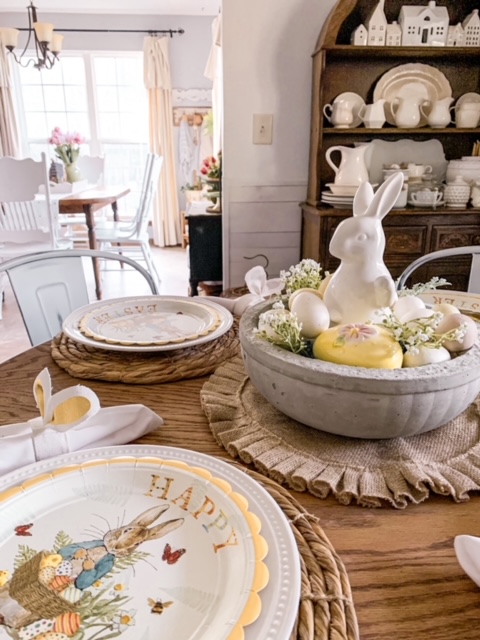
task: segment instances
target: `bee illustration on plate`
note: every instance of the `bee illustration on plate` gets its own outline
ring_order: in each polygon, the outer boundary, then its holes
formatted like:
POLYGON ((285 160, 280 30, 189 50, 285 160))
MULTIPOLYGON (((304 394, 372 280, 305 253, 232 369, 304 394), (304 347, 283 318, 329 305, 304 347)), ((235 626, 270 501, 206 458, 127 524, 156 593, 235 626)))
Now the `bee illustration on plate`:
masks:
POLYGON ((165 609, 169 607, 174 604, 173 601, 162 602, 161 600, 154 600, 148 597, 147 601, 149 605, 151 608, 151 613, 153 614, 157 614, 161 615, 165 609))

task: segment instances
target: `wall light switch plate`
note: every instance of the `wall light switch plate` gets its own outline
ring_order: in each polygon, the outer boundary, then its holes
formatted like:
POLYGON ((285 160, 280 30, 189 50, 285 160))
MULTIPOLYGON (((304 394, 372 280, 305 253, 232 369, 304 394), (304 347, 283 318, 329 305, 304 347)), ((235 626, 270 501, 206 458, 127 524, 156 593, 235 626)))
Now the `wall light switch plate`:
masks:
POLYGON ((268 145, 272 144, 273 136, 273 114, 253 114, 253 144, 264 144, 268 145))

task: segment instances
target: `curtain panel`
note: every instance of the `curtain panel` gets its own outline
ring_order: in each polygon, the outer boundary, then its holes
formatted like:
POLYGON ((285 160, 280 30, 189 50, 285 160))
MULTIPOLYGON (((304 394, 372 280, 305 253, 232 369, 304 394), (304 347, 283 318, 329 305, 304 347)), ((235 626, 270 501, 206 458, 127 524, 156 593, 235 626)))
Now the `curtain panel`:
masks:
POLYGON ((164 157, 164 166, 159 179, 158 190, 153 205, 153 221, 154 243, 160 247, 180 244, 181 240, 180 220, 175 168, 171 79, 168 46, 168 38, 160 38, 148 35, 144 40, 144 78, 145 86, 148 92, 149 112, 149 131, 150 151, 164 157))
POLYGON ((19 131, 15 115, 12 87, 12 79, 6 52, 0 36, 0 156, 20 157, 20 146, 19 131))

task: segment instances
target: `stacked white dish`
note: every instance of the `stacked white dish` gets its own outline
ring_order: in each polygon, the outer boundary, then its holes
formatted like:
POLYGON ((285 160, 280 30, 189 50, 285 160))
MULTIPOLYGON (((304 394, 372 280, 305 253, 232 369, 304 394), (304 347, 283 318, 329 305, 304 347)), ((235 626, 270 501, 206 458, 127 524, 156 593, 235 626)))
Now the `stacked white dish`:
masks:
MULTIPOLYGON (((333 183, 327 183, 326 186, 329 190, 322 191, 321 198, 321 202, 337 208, 352 208, 354 197, 359 185, 341 185, 333 183)), ((378 186, 375 183, 373 187, 378 186)))

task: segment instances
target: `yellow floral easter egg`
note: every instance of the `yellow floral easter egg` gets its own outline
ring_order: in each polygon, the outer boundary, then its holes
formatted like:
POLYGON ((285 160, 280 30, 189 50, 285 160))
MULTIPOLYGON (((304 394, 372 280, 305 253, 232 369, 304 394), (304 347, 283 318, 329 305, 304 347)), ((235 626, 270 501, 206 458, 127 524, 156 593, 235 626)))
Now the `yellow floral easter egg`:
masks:
POLYGON ((339 325, 326 330, 315 340, 313 347, 314 358, 337 364, 369 368, 388 369, 402 368, 403 354, 400 344, 394 340, 389 331, 383 327, 367 324, 353 324, 339 325))
POLYGON ((8 581, 10 577, 10 572, 7 570, 4 570, 0 571, 0 587, 4 586, 8 581))

